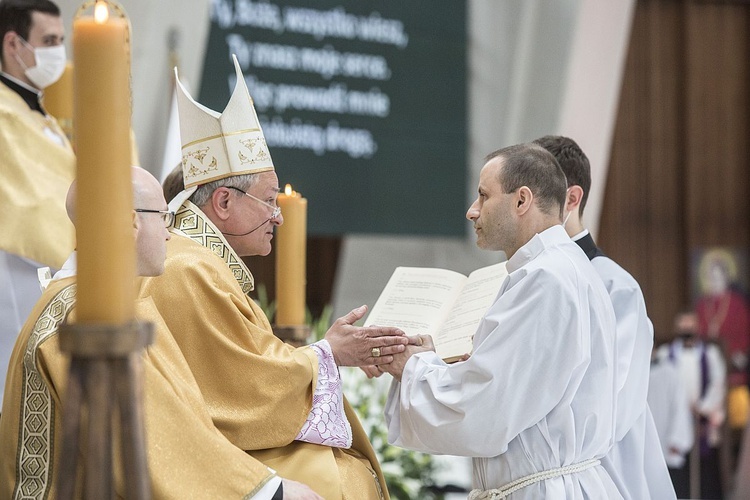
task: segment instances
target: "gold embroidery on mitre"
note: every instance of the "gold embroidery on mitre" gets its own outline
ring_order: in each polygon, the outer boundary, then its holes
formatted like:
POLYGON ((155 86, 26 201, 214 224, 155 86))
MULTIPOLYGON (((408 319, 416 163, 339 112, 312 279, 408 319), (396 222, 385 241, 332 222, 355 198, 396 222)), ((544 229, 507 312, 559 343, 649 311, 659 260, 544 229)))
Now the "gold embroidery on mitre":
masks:
POLYGON ((206 148, 196 150, 192 152, 188 153, 188 156, 192 156, 194 157, 202 164, 205 157, 210 148, 206 146, 206 148))
POLYGON ((186 155, 200 147, 205 147, 209 142, 213 150, 208 154, 214 156, 218 164, 206 166, 209 160, 201 161, 195 158, 186 158, 186 162, 183 166, 183 178, 186 188, 236 175, 274 170, 270 153, 265 142, 258 118, 237 58, 233 54, 232 59, 235 67, 236 79, 235 87, 225 108, 221 113, 209 109, 194 100, 177 78, 176 83, 177 101, 180 117, 180 129, 182 152, 186 155))
POLYGON ((212 155, 210 163, 206 166, 204 166, 204 161, 207 156, 211 148, 209 146, 191 151, 190 151, 183 155, 182 160, 184 179, 201 176, 208 175, 210 172, 218 170, 217 161, 216 157, 212 155), (200 166, 196 165, 190 158, 197 160, 200 164, 200 166))
POLYGON ((254 162, 259 162, 266 161, 270 159, 270 153, 269 153, 266 145, 265 140, 262 140, 262 143, 255 158, 254 157, 254 162))
POLYGON ((249 164, 270 161, 270 154, 267 149, 267 145, 265 140, 262 136, 258 137, 250 138, 239 140, 239 143, 249 150, 252 156, 249 160, 241 151, 237 152, 242 164, 251 163, 249 164), (258 144, 257 152, 253 153, 258 144))
POLYGON ((214 253, 226 263, 245 295, 254 290, 254 278, 243 262, 226 241, 222 234, 204 214, 191 201, 186 201, 175 214, 174 230, 188 237, 214 253))
POLYGON ((13 498, 41 498, 47 495, 51 486, 54 448, 55 406, 48 388, 37 368, 37 350, 47 340, 58 333, 59 326, 64 321, 75 302, 76 294, 76 284, 71 284, 59 292, 45 308, 36 322, 26 345, 23 361, 22 404, 19 431, 18 452, 16 470, 18 481, 13 498))

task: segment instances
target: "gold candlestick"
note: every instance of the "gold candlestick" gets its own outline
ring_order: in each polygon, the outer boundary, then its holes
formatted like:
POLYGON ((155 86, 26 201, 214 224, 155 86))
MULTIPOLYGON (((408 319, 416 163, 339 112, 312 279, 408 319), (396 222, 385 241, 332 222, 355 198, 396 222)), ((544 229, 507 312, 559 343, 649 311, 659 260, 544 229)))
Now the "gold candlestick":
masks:
POLYGON ((85 436, 83 497, 88 498, 113 498, 113 435, 112 414, 115 408, 119 409, 120 443, 127 498, 144 500, 151 497, 146 460, 142 405, 142 380, 141 351, 152 339, 150 325, 139 325, 134 318, 135 248, 132 223, 133 209, 130 155, 130 24, 122 7, 109 0, 84 3, 78 10, 73 25, 75 135, 77 143, 77 181, 76 220, 78 256, 77 323, 60 329, 60 349, 72 356, 63 411, 63 439, 58 481, 58 498, 66 500, 75 496, 81 435, 85 436), (88 416, 86 429, 80 428, 83 414, 88 416), (94 16, 84 16, 85 11, 92 7, 94 16))
POLYGON ((303 325, 305 321, 306 253, 307 200, 293 190, 291 186, 287 184, 284 192, 278 196, 277 204, 281 207, 284 223, 276 229, 276 324, 280 326, 290 326, 303 325))
POLYGON ((73 24, 75 134, 77 146, 77 174, 78 188, 76 229, 78 256, 78 322, 85 323, 125 324, 133 319, 135 264, 135 251, 133 239, 130 146, 130 128, 131 124, 129 22, 121 6, 109 1, 85 2, 78 11, 73 24), (94 5, 94 16, 84 16, 83 11, 94 5), (110 15, 110 9, 118 16, 110 15))

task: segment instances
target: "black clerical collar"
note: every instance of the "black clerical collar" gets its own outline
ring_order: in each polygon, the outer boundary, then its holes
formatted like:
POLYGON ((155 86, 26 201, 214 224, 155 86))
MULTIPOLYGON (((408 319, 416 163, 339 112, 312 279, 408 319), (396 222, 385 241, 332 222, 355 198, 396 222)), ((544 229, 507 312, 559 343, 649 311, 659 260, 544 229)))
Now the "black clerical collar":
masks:
POLYGON ((585 253, 590 260, 596 257, 605 256, 601 249, 597 247, 590 233, 589 233, 575 241, 579 246, 585 253))
POLYGON ((30 108, 43 114, 46 114, 40 104, 41 91, 37 91, 33 90, 27 86, 22 84, 16 79, 5 73, 0 72, 0 81, 16 93, 28 104, 30 108))

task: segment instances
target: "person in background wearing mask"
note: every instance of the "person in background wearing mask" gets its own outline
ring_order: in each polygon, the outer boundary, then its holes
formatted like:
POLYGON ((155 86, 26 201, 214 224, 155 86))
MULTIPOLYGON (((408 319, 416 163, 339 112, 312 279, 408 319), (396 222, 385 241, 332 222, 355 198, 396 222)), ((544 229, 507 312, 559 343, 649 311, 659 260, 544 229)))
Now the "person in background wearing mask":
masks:
POLYGON ((674 319, 674 339, 669 343, 661 346, 657 349, 655 358, 660 362, 671 362, 678 370, 686 392, 689 406, 694 416, 694 428, 697 427, 695 449, 687 457, 683 470, 688 472, 687 484, 690 484, 690 475, 696 467, 694 461, 699 461, 700 491, 691 492, 691 498, 712 499, 724 498, 722 479, 722 465, 719 452, 726 414, 727 365, 720 347, 713 341, 707 341, 699 337, 699 321, 695 312, 681 312, 674 319))
POLYGON ((49 0, 0 0, 0 35, 2 39, 0 85, 0 197, 3 201, 3 209, 0 213, 0 368, 0 399, 1 403, 9 357, 16 337, 35 303, 41 295, 37 273, 39 267, 60 268, 74 247, 74 229, 65 212, 66 190, 75 177, 75 157, 71 146, 55 119, 46 113, 41 103, 42 91, 61 77, 65 66, 64 30, 59 8, 49 0))
POLYGON ((602 460, 603 466, 613 479, 623 497, 627 499, 672 499, 676 497, 660 447, 659 438, 647 401, 650 361, 653 344, 653 327, 647 315, 645 301, 639 285, 631 275, 600 250, 581 220, 591 186, 590 162, 575 140, 561 136, 545 136, 534 141, 553 155, 560 165, 567 179, 564 226, 568 234, 586 254, 608 291, 616 316, 616 341, 618 361, 616 375, 617 407, 615 445, 602 460))
POLYGON ((651 410, 671 480, 678 498, 690 498, 690 489, 689 472, 686 466, 686 457, 693 447, 695 440, 693 416, 684 382, 678 367, 667 358, 658 358, 658 349, 654 349, 652 358, 647 399, 651 410))

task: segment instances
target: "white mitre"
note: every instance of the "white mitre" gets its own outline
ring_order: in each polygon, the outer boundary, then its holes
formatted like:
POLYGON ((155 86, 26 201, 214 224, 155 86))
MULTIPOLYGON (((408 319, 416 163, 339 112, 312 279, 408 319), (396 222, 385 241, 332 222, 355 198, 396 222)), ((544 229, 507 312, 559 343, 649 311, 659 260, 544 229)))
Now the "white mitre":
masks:
POLYGON ((196 102, 189 94, 180 81, 175 68, 178 111, 182 149, 182 168, 185 190, 170 203, 170 209, 175 210, 202 184, 232 176, 274 170, 272 160, 247 86, 236 56, 232 55, 237 78, 234 90, 227 105, 221 114, 196 102))

